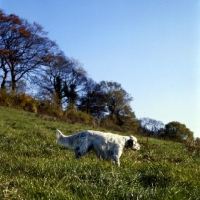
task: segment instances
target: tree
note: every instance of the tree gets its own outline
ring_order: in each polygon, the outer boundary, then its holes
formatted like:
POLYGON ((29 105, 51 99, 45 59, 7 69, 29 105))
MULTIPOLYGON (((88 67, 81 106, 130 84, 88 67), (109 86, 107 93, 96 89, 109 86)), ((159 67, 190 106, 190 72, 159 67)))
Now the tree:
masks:
POLYGON ((120 114, 125 112, 125 106, 129 106, 131 101, 132 101, 132 97, 120 86, 122 85, 116 82, 111 82, 101 81, 100 84, 105 92, 106 93, 107 107, 107 111, 111 114, 120 115, 120 114))
POLYGON ((65 101, 67 104, 67 108, 70 109, 74 109, 78 100, 79 100, 80 93, 84 90, 84 85, 87 80, 87 72, 86 72, 78 61, 74 59, 70 59, 70 64, 67 72, 68 73, 64 74, 63 80, 62 78, 64 84, 63 87, 65 101))
POLYGON ((106 97, 105 93, 102 88, 100 84, 96 83, 95 81, 90 78, 85 82, 84 89, 84 93, 81 97, 79 101, 78 109, 92 115, 93 117, 98 118, 100 119, 104 117, 106 112, 106 97))
POLYGON ((140 121, 140 125, 143 131, 144 132, 149 136, 159 136, 159 133, 161 129, 162 131, 165 127, 164 123, 160 121, 155 120, 150 118, 143 118, 138 121, 140 121))
POLYGON ((6 69, 5 60, 3 56, 3 54, 0 50, 0 70, 1 68, 3 73, 0 75, 0 77, 2 80, 1 85, 1 89, 5 89, 6 85, 6 81, 8 76, 8 72, 9 72, 7 68, 6 69))
POLYGON ((116 82, 109 82, 103 81, 99 83, 102 87, 106 95, 106 109, 109 115, 109 118, 112 118, 113 122, 117 125, 121 127, 125 130, 128 126, 126 125, 129 124, 129 129, 136 129, 138 125, 138 121, 136 119, 135 115, 130 106, 130 102, 131 102, 133 98, 120 86, 122 85, 116 82))
POLYGON ((188 129, 185 124, 180 124, 182 123, 174 121, 172 122, 171 122, 167 124, 166 123, 165 130, 165 137, 169 138, 173 140, 179 141, 180 142, 184 142, 188 140, 192 140, 194 139, 193 134, 193 132, 188 129))
POLYGON ((52 49, 57 45, 46 37, 47 33, 43 31, 42 27, 36 23, 31 24, 24 20, 13 14, 9 15, 5 15, 0 9, 0 54, 1 62, 0 66, 2 70, 2 74, 1 76, 2 80, 1 84, 1 88, 4 88, 8 78, 10 79, 12 92, 15 93, 16 91, 17 82, 21 80, 26 76, 26 79, 30 78, 33 73, 37 73, 41 68, 40 67, 45 64, 44 60, 52 49))
POLYGON ((63 75, 67 73, 70 63, 70 61, 66 59, 66 58, 63 52, 59 51, 49 55, 44 59, 47 60, 46 64, 46 68, 45 68, 40 72, 39 76, 35 76, 34 81, 34 82, 38 87, 38 91, 37 97, 40 99, 44 98, 49 100, 54 104, 62 108, 63 100, 64 97, 63 92, 63 75))
POLYGON ((74 108, 79 97, 79 93, 80 93, 85 81, 86 81, 86 77, 87 73, 85 71, 81 66, 77 60, 71 59, 66 58, 66 57, 63 52, 57 52, 57 53, 49 55, 50 56, 46 59, 48 60, 47 68, 44 69, 40 76, 35 78, 36 82, 40 89, 39 95, 42 94, 42 96, 51 99, 52 102, 57 105, 61 108, 67 108, 69 109, 74 108))
POLYGON ((200 138, 198 136, 195 140, 195 145, 199 147, 200 149, 200 138))

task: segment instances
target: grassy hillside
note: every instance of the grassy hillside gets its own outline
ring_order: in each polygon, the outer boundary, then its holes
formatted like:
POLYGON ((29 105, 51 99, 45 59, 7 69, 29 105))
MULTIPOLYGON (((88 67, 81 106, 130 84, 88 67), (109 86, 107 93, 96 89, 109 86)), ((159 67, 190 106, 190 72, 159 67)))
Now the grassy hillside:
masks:
POLYGON ((121 168, 108 161, 103 161, 98 159, 91 153, 83 158, 75 159, 73 151, 70 151, 57 144, 55 136, 56 127, 66 134, 70 134, 87 129, 93 128, 75 124, 69 124, 62 122, 50 121, 36 117, 35 114, 9 108, 0 107, 0 199, 26 199, 28 200, 49 199, 139 199, 143 200, 182 199, 200 199, 200 159, 199 155, 190 155, 184 145, 167 141, 152 139, 138 137, 142 147, 140 151, 136 152, 129 150, 125 150, 121 158, 121 168))

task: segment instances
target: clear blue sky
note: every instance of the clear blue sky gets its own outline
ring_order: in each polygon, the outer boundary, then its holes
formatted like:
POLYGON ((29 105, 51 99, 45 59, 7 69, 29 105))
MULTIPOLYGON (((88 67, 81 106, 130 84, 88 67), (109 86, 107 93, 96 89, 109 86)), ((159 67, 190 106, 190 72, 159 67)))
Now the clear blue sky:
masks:
POLYGON ((172 121, 177 121, 184 124, 192 131, 196 137, 200 137, 200 0, 155 0, 151 1, 147 0, 0 0, 0 8, 7 14, 13 13, 32 22, 36 22, 43 26, 45 31, 49 32, 48 37, 57 42, 61 50, 65 52, 66 56, 75 58, 81 62, 84 68, 93 79, 98 82, 102 80, 118 82, 135 99, 132 103, 132 108, 135 113, 137 118, 147 117, 161 121, 165 124, 172 121))

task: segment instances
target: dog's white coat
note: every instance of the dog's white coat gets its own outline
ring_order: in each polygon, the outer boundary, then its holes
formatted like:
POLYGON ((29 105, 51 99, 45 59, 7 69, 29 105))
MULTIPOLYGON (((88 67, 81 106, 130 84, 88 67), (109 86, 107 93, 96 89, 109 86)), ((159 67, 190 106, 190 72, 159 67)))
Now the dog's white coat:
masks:
POLYGON ((56 131, 56 135, 58 142, 59 143, 63 145, 69 149, 74 149, 76 158, 86 155, 90 150, 94 151, 94 152, 97 156, 97 157, 113 161, 120 166, 120 160, 119 160, 122 154, 124 147, 129 147, 134 150, 139 150, 140 146, 137 141, 137 138, 133 136, 123 136, 115 134, 110 133, 106 133, 97 131, 89 130, 77 133, 73 135, 67 136, 63 135, 61 131, 57 130, 56 131))

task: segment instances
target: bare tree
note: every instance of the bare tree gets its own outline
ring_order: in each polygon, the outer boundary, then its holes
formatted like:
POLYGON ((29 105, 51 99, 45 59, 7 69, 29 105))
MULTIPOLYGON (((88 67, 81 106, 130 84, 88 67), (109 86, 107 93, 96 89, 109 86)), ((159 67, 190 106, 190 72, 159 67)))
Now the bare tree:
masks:
POLYGON ((35 77, 36 82, 39 87, 39 94, 42 94, 43 98, 45 96, 50 99, 55 104, 61 107, 62 108, 74 108, 79 97, 79 93, 80 93, 86 79, 87 74, 78 61, 71 59, 66 58, 66 57, 63 52, 59 51, 59 52, 50 55, 47 59, 48 60, 48 64, 46 64, 46 68, 43 70, 39 77, 35 77))
POLYGON ((152 136, 158 136, 160 130, 161 130, 165 128, 165 124, 163 122, 159 121, 149 118, 143 118, 139 120, 140 122, 141 128, 142 126, 143 131, 147 133, 147 135, 152 136))
POLYGON ((9 70, 7 69, 5 63, 5 59, 3 57, 3 52, 0 51, 0 68, 2 71, 1 75, 0 73, 0 77, 2 80, 1 85, 1 89, 4 89, 6 85, 6 82, 8 75, 9 70))
POLYGON ((0 51, 2 75, 0 76, 2 77, 1 88, 5 87, 5 84, 9 77, 11 84, 12 92, 15 93, 16 89, 17 82, 26 76, 26 78, 32 77, 32 73, 36 73, 44 63, 46 61, 44 60, 52 49, 57 45, 46 37, 47 33, 43 31, 42 27, 36 23, 31 24, 24 20, 13 14, 9 15, 5 15, 1 10, 0 12, 0 51))
POLYGON ((33 79, 34 84, 38 86, 38 92, 37 96, 40 100, 44 98, 49 100, 53 103, 61 107, 62 107, 63 91, 63 82, 62 77, 63 79, 63 74, 67 73, 70 63, 65 57, 64 53, 62 52, 55 52, 55 54, 52 53, 45 58, 46 62, 46 66, 39 74, 39 76, 35 76, 34 81, 33 79))
POLYGON ((81 93, 84 89, 85 82, 87 81, 87 72, 86 72, 78 61, 74 59, 70 59, 70 64, 67 73, 63 74, 63 83, 64 99, 67 104, 67 108, 70 109, 74 109, 79 98, 81 93))

